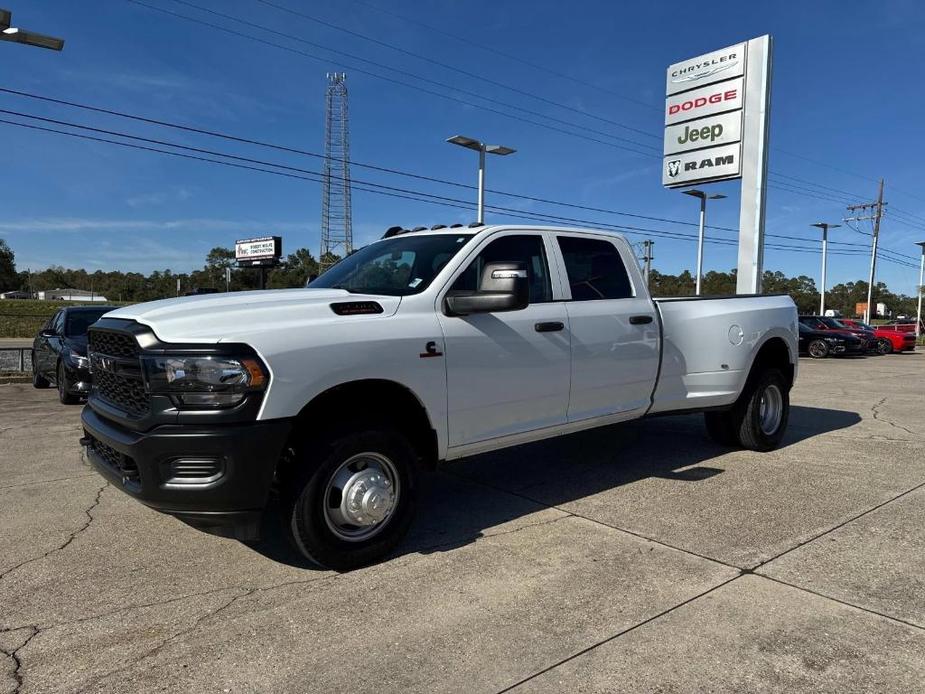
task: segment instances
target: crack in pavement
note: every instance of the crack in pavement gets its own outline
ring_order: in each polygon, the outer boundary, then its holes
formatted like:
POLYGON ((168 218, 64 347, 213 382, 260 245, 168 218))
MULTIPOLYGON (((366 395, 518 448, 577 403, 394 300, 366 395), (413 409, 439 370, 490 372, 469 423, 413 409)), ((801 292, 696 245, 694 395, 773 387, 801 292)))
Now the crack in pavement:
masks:
POLYGON ((101 496, 104 489, 110 485, 106 481, 99 489, 96 494, 94 501, 84 512, 87 517, 86 522, 76 530, 72 532, 62 544, 54 548, 47 551, 43 554, 23 561, 16 565, 0 573, 0 583, 10 574, 22 567, 45 558, 68 547, 74 540, 79 535, 88 529, 93 522, 94 518, 91 512, 98 507, 101 501, 101 496))
POLYGON ((44 479, 26 482, 22 482, 8 485, 0 486, 0 491, 22 487, 54 483, 57 482, 69 481, 91 477, 96 477, 100 476, 96 472, 92 472, 73 476, 50 479, 44 479))
MULTIPOLYGON (((197 597, 203 597, 234 589, 258 592, 268 591, 293 585, 304 585, 337 578, 348 574, 328 574, 310 578, 294 580, 250 588, 239 586, 224 586, 149 602, 122 606, 111 610, 64 621, 39 625, 40 630, 46 631, 65 626, 69 626, 136 610, 166 605, 197 597)), ((517 528, 492 534, 467 537, 461 540, 449 541, 423 546, 404 556, 423 555, 449 547, 454 547, 461 543, 475 543, 480 541, 513 534, 525 530, 547 525, 578 516, 563 511, 563 515, 553 519, 527 524, 517 528)), ((33 625, 18 625, 14 626, 0 627, 0 634, 27 628, 33 625)), ((394 562, 402 557, 395 557, 394 562)))
POLYGON ((909 429, 902 425, 897 423, 890 419, 881 418, 879 410, 887 401, 888 397, 883 397, 880 401, 871 407, 871 412, 874 420, 885 423, 892 427, 902 430, 914 436, 919 437, 918 433, 909 429))
MULTIPOLYGON (((15 630, 30 629, 30 634, 20 646, 10 651, 0 648, 0 652, 8 656, 13 660, 15 668, 13 673, 13 677, 15 682, 14 694, 19 694, 23 685, 24 680, 22 674, 22 661, 19 653, 42 631, 37 625, 29 625, 24 627, 20 627, 15 630)), ((3 630, 6 631, 14 631, 12 630, 3 630)))

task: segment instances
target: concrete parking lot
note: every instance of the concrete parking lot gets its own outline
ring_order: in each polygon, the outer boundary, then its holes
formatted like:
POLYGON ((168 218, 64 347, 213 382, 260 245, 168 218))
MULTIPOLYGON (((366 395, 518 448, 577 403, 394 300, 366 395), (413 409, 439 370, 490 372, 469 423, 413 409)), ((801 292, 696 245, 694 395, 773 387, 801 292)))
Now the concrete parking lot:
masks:
POLYGON ((37 391, 26 385, 0 386, 0 692, 146 691, 243 692, 393 692, 832 691, 922 691, 925 672, 925 354, 802 362, 786 445, 768 455, 722 449, 706 440, 699 416, 653 419, 498 452, 450 465, 427 478, 417 524, 397 555, 382 564, 344 575, 307 568, 274 531, 258 547, 211 537, 139 505, 81 464, 79 408, 59 405, 54 390, 37 391))

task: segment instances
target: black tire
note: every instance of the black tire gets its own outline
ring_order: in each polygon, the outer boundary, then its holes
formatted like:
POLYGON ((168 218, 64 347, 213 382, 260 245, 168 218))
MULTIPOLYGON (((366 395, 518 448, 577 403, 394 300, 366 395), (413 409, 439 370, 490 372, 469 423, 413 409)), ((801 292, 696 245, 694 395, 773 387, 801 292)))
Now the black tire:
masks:
POLYGON ((729 411, 704 412, 704 418, 707 432, 710 438, 719 445, 730 447, 735 447, 739 445, 737 433, 729 411))
POLYGON ((36 372, 35 352, 32 352, 32 384, 35 389, 46 389, 50 387, 50 383, 47 379, 36 372))
POLYGON ((303 556, 319 566, 340 571, 346 571, 368 565, 381 559, 393 550, 405 535, 413 519, 415 500, 415 472, 417 457, 413 448, 404 435, 390 427, 373 425, 354 432, 333 437, 328 443, 302 446, 305 450, 294 450, 289 472, 284 478, 282 492, 284 513, 293 543, 303 556), (365 539, 345 539, 332 529, 331 510, 339 508, 337 503, 341 497, 329 489, 329 484, 348 461, 356 459, 361 454, 378 455, 390 462, 397 492, 391 512, 371 536, 365 539))
POLYGON ((57 370, 57 387, 60 403, 68 405, 78 404, 80 401, 80 396, 70 392, 72 387, 72 383, 66 372, 66 369, 63 363, 59 363, 57 370))
POLYGON ((891 354, 893 351, 893 346, 891 341, 887 338, 880 338, 877 340, 876 351, 878 354, 885 355, 891 354))
POLYGON ((785 432, 789 416, 789 390, 780 371, 775 369, 769 369, 750 377, 744 391, 731 409, 724 411, 704 413, 707 431, 711 439, 722 445, 737 446, 756 451, 768 451, 777 447, 785 432), (780 407, 780 414, 776 428, 766 432, 762 426, 762 413, 761 404, 762 396, 770 389, 775 389, 780 407))
POLYGON ((739 401, 732 412, 736 414, 736 427, 740 444, 747 449, 764 452, 777 448, 785 432, 789 418, 789 389, 781 372, 775 369, 768 369, 751 379, 739 401), (779 414, 773 428, 769 428, 769 420, 764 418, 762 404, 764 398, 766 408, 777 408, 769 401, 776 400, 779 404, 779 414))
POLYGON ((821 359, 829 356, 829 345, 823 340, 819 339, 811 341, 807 347, 807 351, 810 357, 816 359, 821 359))

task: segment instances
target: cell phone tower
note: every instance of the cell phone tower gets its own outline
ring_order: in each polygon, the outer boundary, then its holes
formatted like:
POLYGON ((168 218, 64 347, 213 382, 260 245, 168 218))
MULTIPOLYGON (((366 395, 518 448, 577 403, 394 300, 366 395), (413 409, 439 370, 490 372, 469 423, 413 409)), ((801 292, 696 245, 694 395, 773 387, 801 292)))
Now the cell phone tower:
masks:
POLYGON ((328 73, 326 90, 325 135, 322 200, 321 242, 319 266, 322 273, 333 264, 332 255, 345 256, 353 251, 351 197, 351 183, 349 167, 349 140, 348 95, 345 73, 328 73))

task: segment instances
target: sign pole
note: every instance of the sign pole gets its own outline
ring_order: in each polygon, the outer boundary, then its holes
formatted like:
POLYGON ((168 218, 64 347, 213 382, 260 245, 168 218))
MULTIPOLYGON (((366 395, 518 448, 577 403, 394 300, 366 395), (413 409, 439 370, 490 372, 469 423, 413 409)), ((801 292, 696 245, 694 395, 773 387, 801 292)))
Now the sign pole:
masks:
POLYGON ((767 179, 771 73, 772 69, 772 38, 766 35, 748 41, 746 55, 745 106, 744 110, 740 220, 736 294, 757 294, 761 292, 762 284, 767 179))

